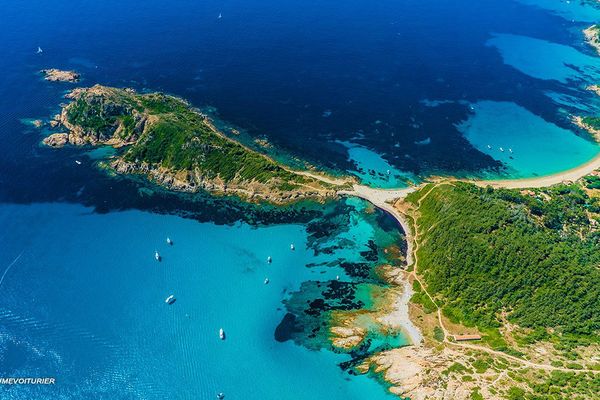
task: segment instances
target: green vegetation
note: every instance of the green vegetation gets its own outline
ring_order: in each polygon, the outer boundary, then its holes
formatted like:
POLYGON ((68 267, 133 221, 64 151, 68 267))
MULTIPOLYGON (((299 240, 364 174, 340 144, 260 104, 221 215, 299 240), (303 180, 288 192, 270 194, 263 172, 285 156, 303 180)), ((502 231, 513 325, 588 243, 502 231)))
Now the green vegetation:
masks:
POLYGON ((507 395, 507 399, 512 400, 523 400, 525 397, 525 393, 526 393, 524 389, 517 387, 512 387, 508 390, 507 395))
POLYGON ((91 103, 82 98, 78 98, 69 106, 67 114, 69 121, 73 124, 79 126, 85 130, 101 132, 114 126, 116 121, 115 116, 103 114, 99 104, 91 103))
POLYGON ((594 129, 600 129, 600 117, 594 116, 585 116, 587 117, 582 117, 582 122, 586 125, 594 129))
POLYGON ((435 326, 433 330, 433 335, 434 339, 440 342, 443 342, 445 337, 443 330, 439 326, 435 326))
POLYGON ((546 377, 542 379, 536 379, 535 383, 529 383, 529 387, 533 391, 520 398, 528 400, 543 400, 566 399, 597 399, 600 392, 600 374, 563 372, 559 371, 554 371, 546 377))
POLYGON ((421 286, 419 282, 415 280, 413 283, 413 289, 414 293, 411 299, 412 302, 423 306, 423 311, 427 314, 434 312, 437 309, 435 305, 427 295, 425 291, 423 291, 421 286))
MULTIPOLYGON (((569 347, 598 340, 600 328, 600 257, 599 234, 595 228, 600 207, 600 200, 590 196, 577 184, 557 186, 542 190, 520 192, 516 190, 481 188, 465 183, 439 185, 421 201, 418 223, 422 241, 418 251, 420 273, 425 277, 430 293, 440 296, 445 316, 469 326, 478 326, 495 341, 493 332, 501 325, 499 317, 501 311, 505 311, 510 321, 534 330, 525 340, 531 342, 547 338, 549 328, 553 328, 556 336, 569 347)), ((417 302, 424 303, 419 287, 415 292, 417 302)), ((420 198, 420 194, 414 194, 412 201, 420 198)))
POLYGON ((472 364, 473 368, 475 368, 475 372, 479 374, 481 374, 485 372, 489 369, 493 362, 490 358, 477 358, 472 364))
POLYGON ((587 188, 592 189, 600 189, 600 176, 591 175, 584 178, 585 183, 587 188))
POLYGON ((183 100, 160 93, 139 94, 131 90, 110 88, 97 85, 88 89, 77 89, 71 94, 72 102, 65 107, 66 122, 80 138, 80 143, 99 143, 116 140, 120 144, 129 145, 122 155, 122 160, 137 169, 145 170, 159 168, 190 182, 193 186, 202 182, 242 185, 251 182, 266 185, 271 189, 283 192, 297 191, 306 187, 314 191, 330 186, 314 179, 289 171, 273 160, 227 137, 215 129, 207 118, 183 100))

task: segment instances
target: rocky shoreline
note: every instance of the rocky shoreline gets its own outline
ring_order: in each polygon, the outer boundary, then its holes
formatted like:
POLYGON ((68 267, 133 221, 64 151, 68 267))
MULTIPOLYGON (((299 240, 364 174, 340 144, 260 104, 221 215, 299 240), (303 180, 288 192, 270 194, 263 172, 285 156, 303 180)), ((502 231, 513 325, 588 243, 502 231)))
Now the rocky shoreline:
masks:
POLYGON ((183 170, 176 171, 167 168, 151 166, 147 163, 134 163, 126 161, 122 158, 116 158, 109 163, 110 167, 117 173, 123 175, 143 175, 151 181, 170 190, 181 192, 195 193, 201 190, 209 192, 214 195, 235 196, 253 202, 267 202, 275 204, 286 204, 305 199, 323 200, 336 198, 338 193, 333 189, 324 190, 308 189, 301 191, 289 191, 277 190, 271 186, 256 181, 252 182, 225 182, 219 177, 211 179, 198 170, 191 171, 183 170))
POLYGON ((593 136, 596 141, 600 143, 600 129, 598 129, 590 125, 585 123, 582 117, 578 116, 576 116, 572 118, 572 122, 577 126, 582 129, 588 132, 593 136))
POLYGON ((593 25, 583 30, 584 35, 587 43, 591 46, 594 47, 597 53, 600 54, 600 27, 597 25, 593 25))
POLYGON ((583 34, 585 37, 586 42, 595 49, 598 54, 600 54, 600 27, 597 25, 593 25, 583 30, 583 34))

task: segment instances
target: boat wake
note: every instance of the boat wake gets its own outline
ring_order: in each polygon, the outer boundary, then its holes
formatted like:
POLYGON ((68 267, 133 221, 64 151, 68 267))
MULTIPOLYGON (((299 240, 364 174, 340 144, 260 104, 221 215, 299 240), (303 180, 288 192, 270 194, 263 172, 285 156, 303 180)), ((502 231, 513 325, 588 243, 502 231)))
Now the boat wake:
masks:
POLYGON ((24 253, 24 249, 8 266, 5 270, 1 278, 0 279, 0 288, 6 275, 9 271, 18 261, 23 254, 24 253))

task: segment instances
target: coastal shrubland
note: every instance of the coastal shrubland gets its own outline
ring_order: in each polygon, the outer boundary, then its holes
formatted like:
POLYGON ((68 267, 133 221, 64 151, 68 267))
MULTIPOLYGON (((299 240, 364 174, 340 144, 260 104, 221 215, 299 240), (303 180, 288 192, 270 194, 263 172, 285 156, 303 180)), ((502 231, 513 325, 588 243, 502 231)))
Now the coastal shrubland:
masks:
POLYGON ((495 330, 503 325, 500 315, 504 312, 508 321, 535 333, 527 338, 531 341, 551 336, 569 347, 597 342, 600 329, 600 257, 597 225, 600 202, 599 197, 591 196, 581 184, 559 185, 550 188, 523 191, 503 189, 482 188, 471 184, 457 182, 435 186, 420 202, 418 224, 421 233, 418 255, 418 271, 427 283, 428 291, 437 296, 446 316, 467 326, 476 326, 484 330, 495 330))
POLYGON ((319 199, 336 196, 332 185, 309 174, 293 171, 272 159, 226 136, 213 125, 209 118, 182 99, 160 93, 138 93, 131 89, 121 89, 97 85, 90 88, 75 89, 66 97, 73 100, 65 106, 55 120, 58 126, 66 128, 70 133, 55 133, 43 141, 56 148, 68 143, 74 145, 110 145, 123 148, 120 154, 108 164, 113 170, 122 174, 140 174, 170 189, 191 192, 202 190, 220 194, 230 194, 258 201, 282 203, 308 198, 319 199))

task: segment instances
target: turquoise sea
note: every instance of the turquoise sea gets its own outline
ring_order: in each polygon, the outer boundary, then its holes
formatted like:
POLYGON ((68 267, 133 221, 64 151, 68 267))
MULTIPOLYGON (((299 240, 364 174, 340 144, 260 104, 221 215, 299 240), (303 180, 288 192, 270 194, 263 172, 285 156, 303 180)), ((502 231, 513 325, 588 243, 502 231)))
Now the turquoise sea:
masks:
POLYGON ((309 281, 329 282, 339 275, 341 283, 353 281, 335 261, 339 258, 349 261, 347 255, 360 262, 359 252, 367 250, 366 242, 387 236, 399 240, 394 232, 381 232, 361 216, 361 203, 350 205, 351 223, 339 233, 345 240, 340 249, 331 249, 332 240, 310 238, 305 225, 291 224, 255 228, 245 224, 221 226, 176 217, 133 211, 98 214, 83 206, 62 204, 6 205, 0 208, 0 224, 4 227, 0 249, 0 264, 5 268, 0 287, 2 298, 0 337, 3 358, 2 371, 11 376, 48 376, 57 378, 57 385, 49 387, 0 387, 2 399, 48 398, 168 398, 179 399, 212 398, 222 391, 230 398, 342 399, 387 398, 385 388, 374 379, 349 375, 337 366, 351 357, 324 349, 309 351, 291 341, 277 342, 273 334, 286 312, 281 301, 309 281), (169 307, 164 301, 172 293, 177 301, 169 307), (226 341, 219 340, 220 327, 226 331, 226 341), (162 262, 154 260, 154 250, 160 251, 162 262), (171 247, 166 242, 167 234, 174 241, 171 247))
POLYGON ((295 165, 311 164, 337 174, 352 174, 370 186, 384 188, 404 187, 435 174, 512 178, 545 175, 572 168, 598 155, 598 145, 570 122, 573 115, 599 114, 600 98, 585 88, 600 81, 600 57, 583 41, 582 30, 600 19, 599 5, 595 1, 483 0, 477 2, 326 0, 191 1, 87 1, 55 0, 44 2, 3 2, 1 15, 0 140, 0 377, 56 377, 55 386, 0 386, 1 399, 205 399, 223 391, 227 399, 392 399, 378 376, 356 376, 353 366, 372 353, 408 344, 402 332, 369 332, 367 344, 347 355, 333 351, 327 334, 331 313, 374 307, 373 293, 382 286, 374 267, 386 262, 400 268, 404 233, 391 217, 356 199, 282 207, 247 205, 235 199, 168 193, 140 179, 114 178, 96 164, 112 153, 110 149, 68 148, 57 151, 38 145, 48 128, 34 129, 31 120, 51 118, 74 84, 46 83, 38 72, 43 68, 77 69, 82 75, 81 86, 101 84, 175 94, 212 113, 224 126, 241 131, 243 140, 266 139, 274 145, 272 155, 295 165), (170 307, 163 302, 172 293, 178 299, 170 307), (160 264, 153 259, 155 249, 164 257, 160 264), (219 328, 225 329, 227 340, 218 340, 219 328))

